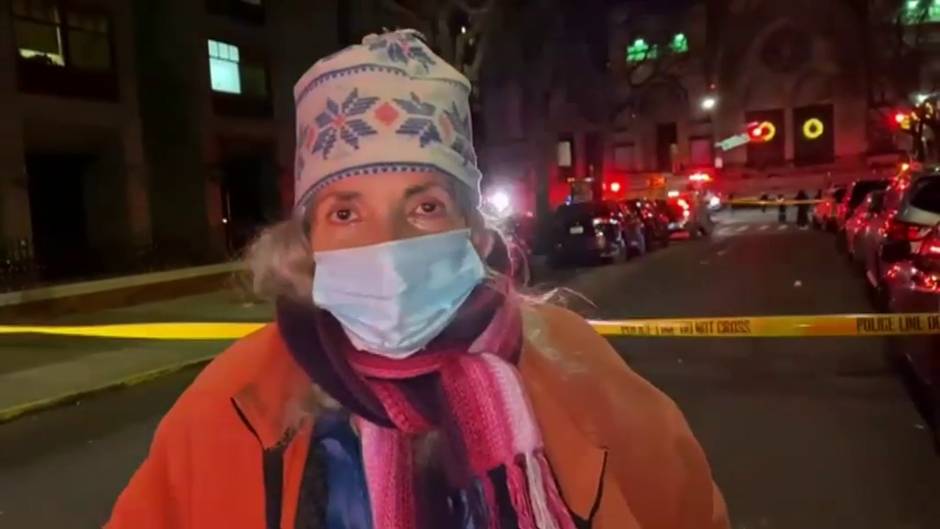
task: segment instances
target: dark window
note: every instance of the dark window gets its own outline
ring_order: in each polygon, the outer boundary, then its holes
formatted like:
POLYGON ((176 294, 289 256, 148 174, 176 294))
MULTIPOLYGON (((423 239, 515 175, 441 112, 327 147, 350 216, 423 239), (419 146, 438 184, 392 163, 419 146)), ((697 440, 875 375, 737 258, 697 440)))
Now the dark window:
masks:
POLYGON ((12 7, 14 36, 18 60, 18 78, 20 89, 26 92, 113 100, 117 98, 117 82, 114 65, 111 21, 108 16, 99 12, 68 9, 64 3, 36 0, 13 0, 12 7))
POLYGON ((669 171, 673 169, 673 162, 676 156, 678 140, 676 123, 659 124, 657 128, 657 169, 664 171, 669 171))
POLYGON ((222 16, 238 20, 245 23, 255 25, 263 25, 265 21, 265 12, 263 0, 206 0, 206 9, 210 14, 222 16))
POLYGON ((98 15, 78 13, 70 13, 67 19, 67 40, 69 44, 68 63, 77 68, 92 70, 108 70, 112 63, 109 21, 105 17, 98 15))
POLYGON ((919 184, 913 195, 911 202, 911 206, 928 212, 940 214, 940 179, 932 178, 919 184))

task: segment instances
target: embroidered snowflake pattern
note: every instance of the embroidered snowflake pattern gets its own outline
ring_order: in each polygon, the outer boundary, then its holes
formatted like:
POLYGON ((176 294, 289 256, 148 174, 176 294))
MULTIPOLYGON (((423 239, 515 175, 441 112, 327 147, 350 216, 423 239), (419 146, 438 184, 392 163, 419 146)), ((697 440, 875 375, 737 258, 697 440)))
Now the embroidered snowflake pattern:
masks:
POLYGON ((396 130, 397 134, 413 136, 417 137, 422 148, 433 142, 442 142, 441 135, 433 119, 436 109, 433 104, 421 101, 415 93, 411 93, 411 99, 394 99, 394 101, 408 116, 404 123, 396 130))
POLYGON ((455 132, 455 137, 450 147, 464 158, 464 166, 468 163, 476 163, 476 156, 470 139, 472 136, 469 112, 465 117, 461 115, 460 111, 457 107, 456 103, 452 103, 451 110, 443 110, 449 120, 455 132))
POLYGON ((324 159, 327 159, 339 139, 354 149, 358 149, 360 138, 378 133, 375 129, 359 116, 363 116, 378 101, 379 97, 360 97, 357 89, 353 89, 340 105, 333 100, 327 97, 326 108, 314 119, 319 130, 311 150, 313 154, 322 153, 324 159))
POLYGON ((396 33, 378 38, 369 44, 370 51, 385 49, 388 55, 390 61, 404 64, 408 64, 412 60, 416 61, 426 69, 435 64, 435 60, 429 55, 420 40, 415 34, 409 33, 396 33))

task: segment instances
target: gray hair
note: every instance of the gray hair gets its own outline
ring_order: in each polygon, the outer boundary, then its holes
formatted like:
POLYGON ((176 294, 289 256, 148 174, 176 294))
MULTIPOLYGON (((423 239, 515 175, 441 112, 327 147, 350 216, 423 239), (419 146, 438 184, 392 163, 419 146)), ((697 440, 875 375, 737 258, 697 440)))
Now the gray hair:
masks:
MULTIPOLYGON (((290 219, 277 223, 262 230, 245 252, 245 262, 251 275, 251 289, 255 295, 265 300, 273 301, 280 297, 287 297, 300 301, 310 301, 315 265, 309 239, 310 229, 309 215, 293 215, 290 219)), ((479 196, 476 192, 464 185, 453 185, 449 189, 472 230, 478 230, 486 227, 486 222, 479 210, 479 196)))

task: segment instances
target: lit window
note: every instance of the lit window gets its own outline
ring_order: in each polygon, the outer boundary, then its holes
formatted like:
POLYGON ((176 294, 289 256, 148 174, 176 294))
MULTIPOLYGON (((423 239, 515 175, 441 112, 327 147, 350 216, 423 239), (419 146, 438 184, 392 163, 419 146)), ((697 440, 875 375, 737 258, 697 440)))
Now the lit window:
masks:
POLYGON ((557 147, 557 165, 562 168, 570 168, 573 164, 572 142, 569 140, 563 140, 558 142, 557 147))
POLYGON ((677 33, 673 38, 670 44, 672 51, 676 53, 684 53, 688 52, 688 42, 686 36, 682 33, 677 33))
POLYGON ((240 66, 239 68, 240 56, 238 47, 221 41, 209 40, 208 47, 210 62, 210 73, 211 87, 213 91, 235 94, 242 94, 240 66))
POLYGON ((637 38, 631 45, 627 47, 627 62, 641 62, 650 59, 655 59, 658 54, 658 49, 656 45, 649 45, 643 38, 637 38))
POLYGON ((904 4, 902 14, 902 18, 905 23, 910 25, 914 25, 922 23, 929 23, 940 22, 940 0, 907 0, 904 4))
POLYGON ((58 9, 53 5, 26 0, 14 0, 13 5, 15 41, 21 58, 31 61, 60 66, 65 66, 65 58, 62 40, 61 21, 58 9))

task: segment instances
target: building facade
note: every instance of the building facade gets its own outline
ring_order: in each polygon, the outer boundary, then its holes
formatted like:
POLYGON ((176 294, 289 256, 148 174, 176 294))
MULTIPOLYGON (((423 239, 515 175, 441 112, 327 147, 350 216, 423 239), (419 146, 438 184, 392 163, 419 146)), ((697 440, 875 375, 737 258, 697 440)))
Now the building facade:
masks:
POLYGON ((349 7, 343 1, 181 0, 12 0, 0 10, 0 280, 6 290, 27 285, 215 261, 237 252, 261 224, 277 220, 289 205, 294 140, 292 83, 318 58, 339 48, 351 26, 349 7))
POLYGON ((679 2, 666 6, 645 2, 629 2, 611 11, 611 83, 615 102, 608 151, 610 179, 626 182, 635 190, 645 187, 651 174, 689 174, 703 169, 720 172, 724 182, 754 181, 800 175, 850 176, 869 169, 874 158, 897 151, 893 143, 872 141, 885 124, 885 110, 876 106, 871 88, 878 50, 871 49, 871 31, 891 31, 890 24, 875 25, 851 7, 860 3, 807 1, 775 2, 761 0, 748 2, 679 2), (755 130, 761 141, 719 143, 755 130))

